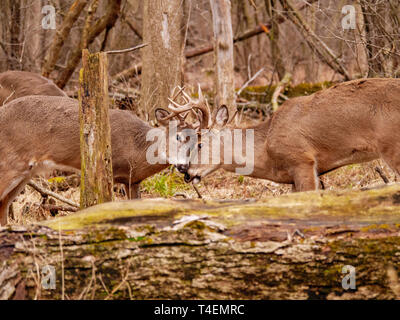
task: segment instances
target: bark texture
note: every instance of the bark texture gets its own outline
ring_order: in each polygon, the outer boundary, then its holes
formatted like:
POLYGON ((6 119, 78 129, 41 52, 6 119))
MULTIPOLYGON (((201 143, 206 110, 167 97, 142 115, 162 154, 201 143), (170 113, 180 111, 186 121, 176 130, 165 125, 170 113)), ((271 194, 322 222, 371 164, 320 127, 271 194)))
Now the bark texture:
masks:
POLYGON ((169 103, 168 99, 171 94, 173 89, 178 85, 182 85, 183 77, 182 67, 183 59, 184 41, 186 33, 185 20, 185 8, 188 0, 156 0, 152 1, 145 1, 143 5, 143 42, 149 45, 142 50, 142 79, 141 108, 148 115, 150 119, 154 118, 154 109, 158 107, 166 107, 169 103))
POLYGON ((236 110, 236 99, 235 94, 234 71, 233 46, 233 35, 231 19, 231 0, 210 0, 212 14, 214 38, 214 52, 215 74, 215 105, 218 107, 225 104, 228 108, 231 114, 234 114, 236 110))
POLYGON ((26 227, 0 228, 0 298, 85 299, 335 299, 386 299, 399 298, 396 274, 399 270, 400 254, 400 185, 392 185, 382 189, 344 192, 312 192, 292 194, 257 202, 208 202, 188 200, 179 201, 151 199, 109 203, 92 207, 78 213, 26 227), (342 289, 342 267, 349 264, 356 268, 356 290, 342 289), (42 271, 44 266, 54 266, 56 289, 47 291, 41 284, 48 273, 42 271))
POLYGON ((111 143, 111 131, 109 119, 108 71, 107 53, 103 53, 89 54, 88 50, 83 50, 82 61, 83 67, 80 73, 80 84, 79 99, 81 157, 81 192, 80 205, 82 209, 96 204, 113 200, 113 181, 112 166, 111 143))

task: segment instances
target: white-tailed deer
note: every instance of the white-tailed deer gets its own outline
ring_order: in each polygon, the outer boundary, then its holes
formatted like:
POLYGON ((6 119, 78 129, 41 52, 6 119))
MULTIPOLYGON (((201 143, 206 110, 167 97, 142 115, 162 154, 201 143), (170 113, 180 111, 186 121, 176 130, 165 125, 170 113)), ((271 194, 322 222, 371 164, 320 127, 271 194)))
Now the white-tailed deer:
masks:
MULTIPOLYGON (((293 184, 295 192, 319 189, 319 176, 345 165, 365 162, 381 158, 398 174, 400 173, 400 79, 361 79, 338 84, 330 88, 308 96, 291 99, 284 103, 267 121, 245 129, 254 130, 254 160, 250 165, 253 169, 249 176, 271 180, 280 183, 293 184)), ((222 156, 227 152, 234 153, 234 143, 224 143, 224 132, 233 137, 234 126, 226 125, 229 117, 227 108, 223 106, 217 110, 213 123, 214 128, 200 133, 196 142, 189 148, 190 154, 187 159, 177 166, 178 170, 185 173, 185 180, 197 182, 203 177, 219 168, 234 172, 243 165, 224 163, 222 156), (220 139, 220 162, 212 164, 212 157, 215 153, 208 142, 204 144, 204 140, 211 140, 215 137, 220 139), (203 151, 209 159, 200 159, 203 151), (198 164, 193 161, 196 157, 200 160, 198 164)), ((240 130, 245 142, 246 130, 240 130)), ((239 151, 245 151, 246 142, 239 151)))
MULTIPOLYGON (((9 205, 21 191, 29 180, 36 175, 57 168, 65 170, 80 170, 80 130, 78 101, 70 98, 50 96, 26 96, 13 101, 0 108, 0 225, 6 224, 9 205)), ((111 108, 110 113, 112 161, 114 181, 125 185, 131 199, 139 197, 139 184, 143 180, 169 166, 167 157, 164 163, 150 164, 146 156, 146 150, 153 142, 147 140, 147 133, 153 128, 130 112, 111 108)), ((186 124, 180 113, 173 113, 163 110, 156 110, 156 118, 161 122, 175 118, 179 120, 178 129, 180 130, 191 126, 186 124)), ((168 131, 167 127, 161 130, 168 131)), ((177 97, 181 90, 173 99, 177 97)), ((168 137, 168 133, 164 136, 168 137)))
POLYGON ((21 71, 7 71, 0 74, 0 107, 7 103, 24 96, 33 95, 62 96, 67 96, 66 93, 59 88, 50 80, 38 74, 21 71))

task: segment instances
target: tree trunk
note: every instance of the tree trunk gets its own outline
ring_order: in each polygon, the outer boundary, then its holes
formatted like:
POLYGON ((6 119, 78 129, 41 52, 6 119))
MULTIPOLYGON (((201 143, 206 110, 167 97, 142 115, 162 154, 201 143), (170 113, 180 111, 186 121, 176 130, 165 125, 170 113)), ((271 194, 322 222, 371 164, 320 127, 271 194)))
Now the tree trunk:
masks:
POLYGON ((21 27, 22 23, 21 18, 21 4, 20 0, 11 0, 10 3, 10 7, 11 13, 10 18, 10 43, 9 70, 21 70, 22 63, 21 58, 21 52, 22 46, 21 39, 20 34, 21 36, 21 27))
POLYGON ((81 167, 81 182, 80 205, 82 209, 96 204, 113 200, 113 181, 112 168, 111 145, 111 132, 109 118, 108 69, 107 54, 103 53, 89 54, 88 50, 83 50, 82 61, 83 68, 80 73, 80 86, 79 95, 80 119, 81 167))
POLYGON ((174 88, 178 85, 182 85, 183 79, 182 64, 183 66, 183 52, 185 43, 186 33, 185 9, 188 1, 176 0, 146 0, 143 5, 143 42, 149 45, 142 50, 142 73, 141 106, 142 110, 150 119, 154 119, 154 110, 158 107, 165 107, 169 104, 168 100, 174 88))
POLYGON ((230 0, 210 0, 212 12, 214 39, 214 52, 215 74, 215 86, 216 90, 215 99, 215 106, 218 107, 222 105, 226 105, 232 115, 236 110, 235 86, 234 79, 233 39, 232 25, 231 18, 231 4, 230 0))
POLYGON ((271 28, 268 34, 269 35, 271 56, 273 61, 274 68, 279 76, 279 80, 282 80, 285 75, 285 68, 279 46, 279 24, 277 20, 278 16, 275 11, 277 7, 277 0, 265 0, 266 11, 271 22, 271 28))
POLYGON ((244 201, 214 202, 146 199, 102 204, 68 216, 46 221, 34 226, 0 228, 0 299, 22 298, 31 299, 193 299, 383 299, 400 298, 396 274, 399 270, 400 257, 399 252, 400 184, 378 189, 334 192, 328 191, 298 193, 268 198, 258 202, 244 201), (355 289, 346 290, 342 286, 348 273, 342 273, 346 264, 355 267, 355 289), (47 289, 52 279, 54 284, 54 290, 47 289), (49 268, 54 268, 54 277, 48 272, 49 268))

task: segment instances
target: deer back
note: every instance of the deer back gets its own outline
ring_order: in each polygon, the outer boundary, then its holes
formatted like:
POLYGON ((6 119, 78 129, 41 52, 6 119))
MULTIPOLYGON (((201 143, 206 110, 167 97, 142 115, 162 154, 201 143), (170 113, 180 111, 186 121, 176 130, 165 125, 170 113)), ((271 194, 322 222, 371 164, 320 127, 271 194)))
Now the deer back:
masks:
MULTIPOLYGON (((13 101, 0 108, 0 160, 0 175, 3 170, 18 164, 22 167, 31 166, 37 164, 52 164, 56 167, 66 167, 80 169, 80 127, 78 101, 74 99, 63 97, 37 96, 26 96, 13 101)), ((125 179, 131 174, 136 176, 131 178, 139 181, 162 169, 148 164, 146 160, 146 150, 149 142, 146 142, 146 134, 152 127, 128 111, 110 109, 110 117, 112 152, 114 175, 116 179, 125 179)))
POLYGON ((33 95, 62 96, 67 96, 65 92, 58 88, 51 80, 34 73, 21 71, 7 71, 0 74, 0 106, 7 103, 24 96, 33 95))

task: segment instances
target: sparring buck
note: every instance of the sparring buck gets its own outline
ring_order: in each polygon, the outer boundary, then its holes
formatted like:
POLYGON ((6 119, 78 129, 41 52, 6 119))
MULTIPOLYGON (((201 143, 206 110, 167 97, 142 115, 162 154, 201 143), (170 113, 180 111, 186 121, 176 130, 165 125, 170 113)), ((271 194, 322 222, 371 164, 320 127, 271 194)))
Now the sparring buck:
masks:
MULTIPOLYGON (((280 183, 293 184, 294 191, 304 191, 319 189, 319 176, 345 165, 360 163, 382 158, 396 174, 400 175, 400 79, 381 79, 362 79, 342 83, 309 96, 295 98, 287 101, 266 121, 257 125, 243 129, 227 124, 229 117, 227 107, 221 106, 217 111, 211 125, 205 124, 201 127, 209 129, 198 132, 198 138, 188 146, 184 146, 188 156, 177 165, 178 170, 186 175, 184 180, 196 182, 212 172, 220 168, 233 172, 244 165, 233 162, 227 163, 222 159, 222 155, 246 150, 246 142, 241 146, 241 150, 235 150, 235 143, 229 140, 225 142, 225 136, 234 136, 233 131, 241 129, 243 141, 247 132, 254 132, 254 157, 246 157, 252 170, 248 175, 252 177, 266 179, 280 183), (219 150, 220 161, 212 161, 212 157, 216 154, 210 143, 204 143, 214 138, 220 139, 219 150)), ((200 97, 205 104, 204 97, 200 97)), ((205 119, 210 117, 206 114, 205 119)))
MULTIPOLYGON (((81 169, 78 101, 67 97, 45 96, 27 96, 15 100, 0 108, 0 225, 6 224, 9 205, 21 191, 29 180, 35 176, 53 169, 71 170, 75 171, 81 169)), ((146 157, 146 149, 154 143, 147 140, 147 134, 154 128, 128 111, 111 109, 109 113, 111 129, 112 161, 114 182, 124 184, 130 198, 140 198, 139 185, 142 180, 160 171, 168 166, 167 154, 162 163, 151 164, 146 157)), ((181 112, 177 112, 171 104, 172 112, 158 109, 155 116, 159 122, 166 124, 175 117, 177 123, 178 131, 191 126, 185 122, 181 112)), ((168 128, 163 128, 166 137, 169 137, 168 128)), ((182 92, 182 88, 172 99, 176 98, 182 92)))
POLYGON ((0 74, 0 107, 11 101, 25 96, 34 95, 59 96, 67 97, 66 93, 59 88, 50 80, 38 74, 21 71, 7 71, 0 74))

